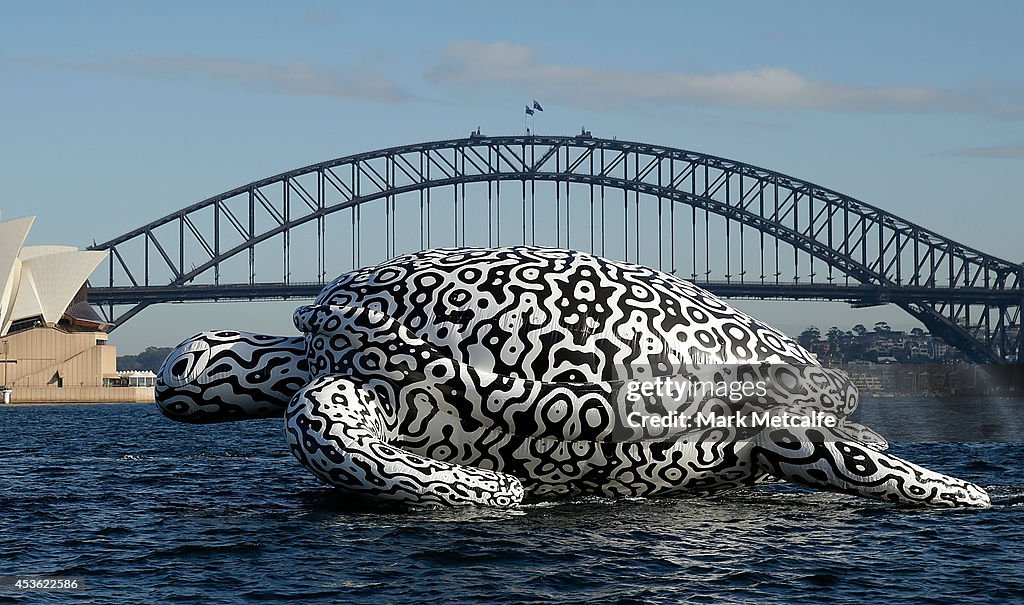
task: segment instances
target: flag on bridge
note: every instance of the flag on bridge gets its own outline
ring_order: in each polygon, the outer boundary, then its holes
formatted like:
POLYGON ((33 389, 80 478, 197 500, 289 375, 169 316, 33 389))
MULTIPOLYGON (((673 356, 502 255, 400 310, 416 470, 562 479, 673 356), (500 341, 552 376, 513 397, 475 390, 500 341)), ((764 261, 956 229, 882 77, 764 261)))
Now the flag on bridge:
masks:
POLYGON ((533 109, 537 111, 543 111, 542 107, 537 100, 533 99, 533 109))
POLYGON ((526 115, 534 115, 534 111, 530 106, 526 106, 526 115))

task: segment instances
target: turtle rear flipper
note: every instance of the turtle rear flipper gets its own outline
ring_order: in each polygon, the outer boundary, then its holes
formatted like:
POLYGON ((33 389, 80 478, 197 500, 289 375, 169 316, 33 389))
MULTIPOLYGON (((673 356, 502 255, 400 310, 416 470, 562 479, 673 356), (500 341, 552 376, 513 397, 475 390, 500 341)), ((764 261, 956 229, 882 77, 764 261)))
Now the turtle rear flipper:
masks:
POLYGON ((990 507, 990 497, 983 489, 971 483, 932 471, 850 439, 848 435, 827 427, 799 428, 765 429, 756 439, 752 455, 755 462, 761 469, 777 477, 809 486, 907 505, 949 507, 990 507))
POLYGON ((411 453, 391 444, 386 419, 379 406, 375 391, 357 377, 328 375, 316 379, 295 395, 285 415, 287 441, 292 452, 304 466, 326 483, 346 492, 366 499, 409 504, 447 506, 473 504, 508 507, 519 504, 525 495, 521 482, 513 476, 489 470, 452 464, 411 453))

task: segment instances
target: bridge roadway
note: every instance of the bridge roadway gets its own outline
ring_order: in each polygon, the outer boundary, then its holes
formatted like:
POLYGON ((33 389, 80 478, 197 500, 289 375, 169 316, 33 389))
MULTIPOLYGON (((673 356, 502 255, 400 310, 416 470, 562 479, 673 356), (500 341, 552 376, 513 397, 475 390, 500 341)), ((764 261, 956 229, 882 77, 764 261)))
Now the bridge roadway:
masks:
MULTIPOLYGON (((775 300, 821 300, 847 302, 855 306, 870 306, 894 303, 933 303, 984 304, 997 306, 1022 304, 1020 290, 993 290, 985 288, 906 286, 881 286, 870 284, 782 283, 695 281, 694 283, 723 298, 775 300)), ((172 285, 129 287, 88 287, 88 302, 97 305, 122 305, 146 303, 263 300, 312 299, 325 287, 320 283, 287 283, 285 282, 223 285, 201 284, 184 286, 172 285)))

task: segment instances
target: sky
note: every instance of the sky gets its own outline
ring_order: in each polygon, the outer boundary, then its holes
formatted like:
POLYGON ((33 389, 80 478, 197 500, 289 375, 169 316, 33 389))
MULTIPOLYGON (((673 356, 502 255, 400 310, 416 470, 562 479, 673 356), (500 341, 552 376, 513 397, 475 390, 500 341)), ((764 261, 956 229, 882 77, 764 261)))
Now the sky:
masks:
MULTIPOLYGON (((963 243, 1018 263, 1024 260, 1019 230, 1024 221, 1020 176, 1024 167, 1024 4, 1017 2, 960 3, 944 2, 774 3, 600 2, 220 2, 4 2, 0 32, 0 218, 38 215, 28 243, 85 245, 105 241, 191 203, 248 182, 303 165, 390 146, 464 136, 479 126, 485 134, 521 134, 524 103, 538 98, 545 106, 536 126, 541 134, 576 134, 584 124, 596 136, 642 141, 714 154, 791 174, 866 201, 963 243)), ((177 342, 198 330, 229 327, 290 334, 290 303, 155 305, 113 333, 112 340, 123 354, 177 342)), ((885 320, 895 327, 913 327, 912 320, 896 308, 852 309, 842 304, 737 301, 736 305, 793 334, 811 322, 823 327, 885 320)))

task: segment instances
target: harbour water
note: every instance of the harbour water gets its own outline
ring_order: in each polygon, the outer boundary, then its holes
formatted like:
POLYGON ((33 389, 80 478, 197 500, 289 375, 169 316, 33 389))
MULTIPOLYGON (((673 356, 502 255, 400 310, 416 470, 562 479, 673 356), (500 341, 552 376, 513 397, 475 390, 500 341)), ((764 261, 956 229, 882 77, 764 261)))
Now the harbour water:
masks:
MULTIPOLYGON (((335 492, 321 486, 287 453, 279 420, 199 426, 178 424, 161 417, 153 405, 0 406, 0 575, 26 574, 81 577, 84 587, 73 595, 76 602, 194 602, 208 598, 230 603, 289 601, 475 603, 492 601, 602 603, 890 601, 983 603, 1024 599, 1024 438, 1012 422, 977 428, 968 442, 958 442, 956 429, 928 440, 928 416, 950 414, 951 404, 899 398, 865 402, 862 419, 887 434, 908 440, 893 442, 892 451, 918 463, 984 485, 995 503, 991 510, 912 510, 784 484, 701 499, 618 502, 591 500, 535 505, 508 511, 481 509, 403 511, 354 508, 335 492)), ((0 603, 63 602, 68 593, 0 591, 0 603)))

